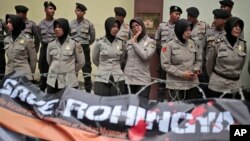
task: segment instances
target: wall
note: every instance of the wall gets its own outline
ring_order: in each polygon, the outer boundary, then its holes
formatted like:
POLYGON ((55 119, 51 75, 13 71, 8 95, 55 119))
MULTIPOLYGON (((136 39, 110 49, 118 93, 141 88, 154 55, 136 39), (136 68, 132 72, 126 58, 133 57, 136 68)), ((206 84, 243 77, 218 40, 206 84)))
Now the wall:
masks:
MULTIPOLYGON (((86 18, 93 22, 94 25, 96 29, 96 38, 100 37, 104 35, 104 22, 106 18, 111 16, 115 16, 114 11, 114 7, 119 6, 123 7, 125 8, 127 12, 127 16, 126 17, 125 22, 129 22, 129 21, 134 15, 134 0, 51 0, 57 7, 57 9, 55 13, 55 18, 59 18, 63 17, 68 19, 70 21, 76 18, 74 11, 75 9, 75 3, 78 2, 84 4, 88 9, 86 13, 85 18, 86 18)), ((45 18, 44 8, 43 4, 45 0, 0 0, 0 17, 1 19, 5 19, 5 15, 8 14, 15 14, 15 8, 14 10, 15 5, 24 5, 28 7, 29 9, 28 14, 28 18, 34 21, 38 24, 41 20, 45 18)), ((93 64, 93 74, 94 72, 95 74, 96 68, 93 64)))
MULTIPOLYGON (((187 18, 186 9, 189 7, 196 7, 200 10, 200 14, 198 18, 199 20, 204 21, 210 24, 211 25, 214 15, 213 17, 212 11, 215 9, 220 8, 219 0, 164 0, 163 13, 163 21, 168 21, 169 17, 169 7, 172 5, 176 5, 182 8, 183 13, 180 18, 187 18)), ((248 57, 249 59, 250 49, 249 51, 250 45, 250 29, 249 31, 250 25, 249 27, 250 20, 249 9, 250 1, 248 0, 232 0, 234 1, 234 5, 232 13, 234 17, 235 16, 236 16, 240 18, 244 21, 244 38, 247 42, 248 50, 248 57)), ((250 79, 249 75, 247 71, 247 66, 248 58, 243 69, 243 72, 241 76, 242 85, 250 87, 250 79)))

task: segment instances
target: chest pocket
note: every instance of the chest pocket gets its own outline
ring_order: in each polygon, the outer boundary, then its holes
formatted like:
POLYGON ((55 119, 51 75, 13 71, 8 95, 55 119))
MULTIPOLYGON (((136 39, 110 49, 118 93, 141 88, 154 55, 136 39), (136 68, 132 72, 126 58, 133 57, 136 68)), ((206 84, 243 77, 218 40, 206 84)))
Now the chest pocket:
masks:
POLYGON ((169 38, 170 31, 166 29, 164 31, 163 29, 161 36, 162 36, 162 40, 167 41, 169 38))
POLYGON ((246 55, 246 53, 242 51, 239 51, 238 54, 240 57, 245 57, 246 55))
POLYGON ((101 48, 100 55, 106 55, 104 56, 108 55, 108 51, 107 47, 101 47, 100 50, 101 48))
POLYGON ((19 45, 14 49, 22 51, 25 49, 25 46, 21 45, 19 45))
POLYGON ((62 53, 64 56, 69 56, 73 55, 73 49, 67 50, 68 49, 64 49, 63 48, 62 53))
POLYGON ((218 52, 218 56, 219 58, 223 58, 228 56, 228 52, 226 50, 224 51, 220 51, 218 52))
POLYGON ((9 44, 5 44, 4 49, 7 50, 8 49, 10 45, 9 44))
POLYGON ((190 50, 189 51, 192 53, 196 53, 198 50, 193 47, 188 49, 190 50))
POLYGON ((183 57, 181 53, 181 49, 179 48, 173 48, 172 51, 172 55, 171 59, 173 64, 180 64, 182 60, 182 56, 183 57))
POLYGON ((42 28, 41 31, 41 35, 45 36, 47 32, 48 31, 44 28, 42 28))
POLYGON ((87 27, 84 26, 81 30, 82 37, 86 39, 88 39, 89 35, 88 37, 88 31, 89 31, 87 27))
POLYGON ((71 35, 73 36, 77 34, 77 32, 76 28, 72 28, 71 31, 71 35))
POLYGON ((58 49, 52 49, 49 54, 53 56, 56 56, 58 53, 58 49))

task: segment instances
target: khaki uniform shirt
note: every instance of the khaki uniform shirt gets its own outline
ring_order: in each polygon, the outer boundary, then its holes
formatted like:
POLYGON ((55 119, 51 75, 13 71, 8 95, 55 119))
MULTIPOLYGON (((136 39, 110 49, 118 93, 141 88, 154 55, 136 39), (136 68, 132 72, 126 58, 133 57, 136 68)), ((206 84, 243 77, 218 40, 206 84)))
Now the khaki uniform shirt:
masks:
POLYGON ((106 37, 103 37, 97 41, 92 51, 92 60, 94 64, 98 67, 95 80, 96 82, 100 82, 109 83, 110 76, 112 75, 114 79, 115 83, 116 82, 124 80, 124 75, 121 69, 121 67, 120 63, 121 63, 124 51, 124 45, 122 41, 116 38, 113 42, 114 43, 110 43, 106 37))
POLYGON ((40 35, 41 41, 42 43, 46 43, 46 44, 52 41, 56 38, 55 36, 53 24, 54 22, 54 20, 50 21, 48 21, 44 19, 44 20, 40 22, 38 26, 38 30, 40 35))
POLYGON ((38 52, 40 44, 40 39, 36 23, 30 20, 26 20, 25 23, 26 25, 24 31, 23 29, 23 33, 28 34, 30 37, 31 38, 34 40, 34 44, 37 52, 38 52))
POLYGON ((147 36, 146 36, 138 42, 132 44, 131 40, 128 41, 126 47, 126 53, 127 59, 125 68, 124 72, 125 76, 125 82, 126 84, 137 85, 146 85, 150 83, 151 82, 150 67, 150 60, 154 53, 155 53, 156 47, 156 42, 152 39, 147 36))
POLYGON ((124 22, 121 26, 119 31, 116 36, 118 36, 116 37, 124 41, 128 41, 129 40, 132 33, 131 33, 129 25, 125 23, 124 22))
POLYGON ((232 78, 239 78, 246 59, 246 49, 247 49, 245 41, 238 39, 233 47, 232 47, 228 41, 227 42, 226 36, 218 36, 213 42, 209 43, 208 50, 207 59, 207 63, 206 63, 208 75, 210 76, 209 87, 209 89, 219 92, 223 92, 231 89, 238 88, 240 85, 239 80, 232 80, 232 78))
POLYGON ((5 24, 2 20, 1 18, 0 21, 0 43, 3 43, 5 37, 5 33, 6 29, 5 24))
POLYGON ((196 23, 193 27, 191 35, 191 37, 195 42, 198 47, 198 49, 202 55, 203 56, 205 56, 205 53, 203 52, 206 47, 207 33, 207 32, 209 29, 210 28, 209 25, 204 22, 200 21, 197 22, 199 23, 196 23))
POLYGON ((184 44, 177 39, 177 37, 176 37, 162 47, 161 56, 161 65, 163 69, 167 72, 166 78, 168 82, 166 84, 166 88, 170 89, 183 90, 187 90, 194 87, 198 86, 199 82, 198 78, 197 78, 190 80, 186 80, 184 77, 184 72, 188 70, 191 71, 197 71, 201 69, 202 58, 197 46, 193 40, 188 40, 186 44, 184 44))
POLYGON ((93 23, 92 23, 88 20, 87 19, 83 19, 79 24, 76 19, 72 21, 71 20, 70 26, 71 30, 71 34, 70 35, 81 44, 86 44, 91 45, 95 40, 95 29, 93 23))
POLYGON ((168 42, 169 41, 173 38, 175 34, 174 30, 175 24, 173 24, 173 25, 168 22, 166 23, 162 23, 159 25, 157 30, 155 34, 155 39, 157 42, 157 47, 162 46, 163 46, 163 44, 168 42))
POLYGON ((75 87, 78 86, 78 81, 76 73, 84 66, 85 62, 83 51, 81 45, 69 37, 67 37, 67 38, 63 44, 62 46, 57 39, 53 41, 48 44, 47 55, 47 61, 49 65, 49 73, 47 79, 47 84, 51 86, 51 87, 55 87, 56 80, 58 83, 58 88, 63 88, 67 86, 71 87, 75 87))
POLYGON ((7 57, 6 72, 4 73, 8 74, 12 72, 12 71, 16 71, 18 74, 25 75, 29 80, 33 80, 32 72, 33 73, 35 73, 37 59, 36 52, 34 45, 33 40, 29 38, 29 36, 22 33, 16 38, 16 39, 14 42, 11 36, 7 36, 4 40, 4 47, 7 57))

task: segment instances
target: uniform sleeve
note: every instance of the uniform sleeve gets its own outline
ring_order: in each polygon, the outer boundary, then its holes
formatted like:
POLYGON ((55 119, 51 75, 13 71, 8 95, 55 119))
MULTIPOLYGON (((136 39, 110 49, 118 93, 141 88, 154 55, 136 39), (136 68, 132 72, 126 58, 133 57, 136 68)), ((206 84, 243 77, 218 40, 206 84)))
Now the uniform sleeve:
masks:
POLYGON ((169 44, 166 44, 166 46, 165 44, 163 48, 162 46, 161 55, 161 65, 164 70, 168 73, 175 76, 179 77, 183 77, 184 73, 182 70, 180 70, 171 63, 172 62, 171 60, 172 56, 171 58, 172 54, 171 47, 169 44))
POLYGON ((195 55, 195 61, 193 70, 196 71, 200 71, 201 70, 202 60, 202 52, 200 51, 199 50, 196 44, 197 51, 198 50, 195 55))
POLYGON ((33 41, 31 40, 29 40, 27 46, 27 50, 29 58, 29 62, 31 69, 32 73, 35 73, 37 60, 37 55, 35 47, 34 49, 33 41))
POLYGON ((83 51, 81 45, 78 43, 76 43, 75 51, 76 59, 76 66, 75 64, 76 69, 75 67, 76 72, 79 72, 85 64, 85 59, 83 51))
POLYGON ((152 42, 151 40, 148 44, 144 45, 147 47, 142 47, 137 43, 133 43, 132 45, 135 50, 136 54, 139 55, 142 60, 149 60, 153 55, 156 49, 156 42, 152 40, 152 42))
POLYGON ((157 48, 161 48, 161 29, 159 24, 157 31, 156 29, 155 37, 156 45, 157 48))
POLYGON ((93 24, 93 23, 90 22, 90 28, 89 32, 90 38, 89 45, 93 44, 95 40, 96 33, 95 32, 95 28, 93 24))
POLYGON ((250 76, 250 59, 248 59, 248 72, 250 76))
POLYGON ((37 27, 36 23, 32 22, 32 31, 34 35, 34 41, 36 52, 40 51, 39 50, 40 43, 40 39, 37 27))
POLYGON ((206 67, 208 76, 210 77, 210 75, 211 75, 214 68, 217 56, 217 52, 216 47, 212 46, 209 46, 207 51, 206 60, 207 60, 206 63, 206 67))
POLYGON ((99 66, 99 62, 100 48, 100 44, 98 41, 93 48, 92 53, 92 62, 98 67, 99 66))
POLYGON ((50 67, 52 60, 53 62, 52 57, 50 54, 51 47, 50 44, 48 44, 46 57, 48 65, 49 65, 50 67))

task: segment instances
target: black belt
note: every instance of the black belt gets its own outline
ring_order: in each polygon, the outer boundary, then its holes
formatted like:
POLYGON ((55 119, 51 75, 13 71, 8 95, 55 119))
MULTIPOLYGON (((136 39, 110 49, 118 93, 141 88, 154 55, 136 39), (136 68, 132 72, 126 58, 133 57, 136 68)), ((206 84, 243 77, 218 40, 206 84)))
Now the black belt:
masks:
POLYGON ((212 71, 217 75, 221 77, 229 80, 237 81, 241 78, 239 77, 230 77, 220 73, 215 70, 212 71))
POLYGON ((43 47, 44 46, 48 46, 48 43, 41 43, 43 47))

